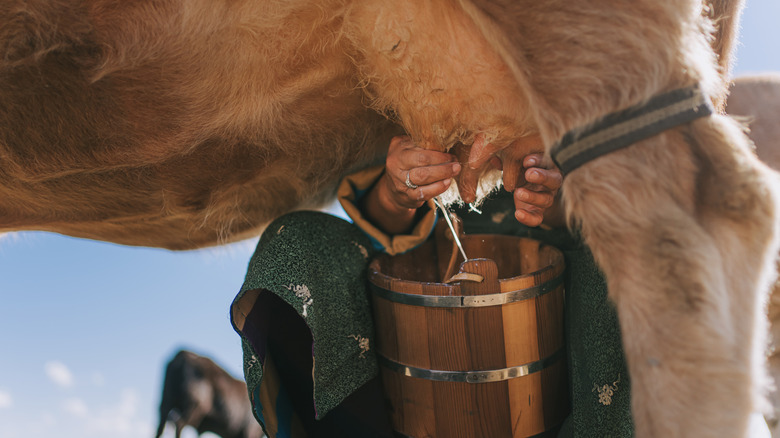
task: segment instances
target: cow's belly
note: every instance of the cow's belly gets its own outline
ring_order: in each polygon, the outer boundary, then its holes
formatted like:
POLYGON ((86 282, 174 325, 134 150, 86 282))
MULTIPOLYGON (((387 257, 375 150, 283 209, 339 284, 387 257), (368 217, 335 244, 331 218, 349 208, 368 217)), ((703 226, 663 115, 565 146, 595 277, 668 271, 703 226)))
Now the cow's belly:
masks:
MULTIPOLYGON (((342 174, 376 160, 386 147, 394 125, 364 106, 364 97, 343 41, 336 37, 341 24, 339 10, 286 3, 240 2, 218 5, 212 2, 170 2, 152 11, 141 2, 124 2, 105 9, 96 1, 83 10, 57 13, 69 19, 60 37, 69 40, 63 47, 39 58, 20 49, 15 65, 0 68, 0 230, 39 229, 125 244, 181 249, 212 245, 256 235, 269 220, 291 209, 312 206, 326 199, 342 174)), ((33 25, 26 23, 16 31, 22 36, 33 25)))

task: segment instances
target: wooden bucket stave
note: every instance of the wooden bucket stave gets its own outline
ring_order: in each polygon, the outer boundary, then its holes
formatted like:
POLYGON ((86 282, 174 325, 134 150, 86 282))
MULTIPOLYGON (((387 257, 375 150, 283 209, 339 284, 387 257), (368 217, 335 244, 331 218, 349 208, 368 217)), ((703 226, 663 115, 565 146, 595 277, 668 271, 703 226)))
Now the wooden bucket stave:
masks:
POLYGON ((563 258, 559 251, 534 240, 494 235, 469 235, 462 238, 467 254, 474 256, 490 256, 494 259, 470 259, 461 265, 461 271, 482 275, 485 280, 479 283, 468 281, 444 284, 440 278, 449 263, 441 261, 448 254, 433 240, 409 253, 393 257, 381 256, 372 263, 369 275, 373 293, 374 314, 377 331, 377 345, 385 390, 390 401, 394 428, 403 435, 418 437, 522 437, 539 435, 558 426, 569 412, 563 334, 563 258))

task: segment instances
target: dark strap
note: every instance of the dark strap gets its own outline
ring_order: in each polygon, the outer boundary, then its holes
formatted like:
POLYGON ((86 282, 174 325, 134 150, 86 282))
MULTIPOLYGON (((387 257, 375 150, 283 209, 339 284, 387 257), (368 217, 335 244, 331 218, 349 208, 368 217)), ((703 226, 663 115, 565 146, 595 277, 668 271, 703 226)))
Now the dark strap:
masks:
POLYGON ((654 97, 645 103, 620 111, 609 114, 590 126, 569 131, 551 150, 552 158, 564 175, 593 159, 648 138, 674 127, 713 114, 711 101, 705 97, 697 85, 688 87, 671 91, 654 97))

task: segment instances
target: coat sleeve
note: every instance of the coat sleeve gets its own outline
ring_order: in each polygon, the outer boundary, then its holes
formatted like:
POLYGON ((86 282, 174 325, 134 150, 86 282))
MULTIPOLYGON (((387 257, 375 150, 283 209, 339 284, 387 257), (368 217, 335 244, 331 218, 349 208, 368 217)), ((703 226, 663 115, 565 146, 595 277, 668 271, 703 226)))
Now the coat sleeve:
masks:
POLYGON ((358 227, 371 239, 374 248, 392 255, 403 253, 423 243, 429 236, 433 230, 437 219, 437 214, 434 204, 430 201, 421 207, 419 213, 416 217, 416 222, 410 234, 388 235, 372 224, 368 219, 364 217, 360 209, 360 201, 368 193, 384 172, 384 166, 378 166, 369 168, 347 176, 342 181, 338 189, 337 196, 342 207, 353 222, 358 227))

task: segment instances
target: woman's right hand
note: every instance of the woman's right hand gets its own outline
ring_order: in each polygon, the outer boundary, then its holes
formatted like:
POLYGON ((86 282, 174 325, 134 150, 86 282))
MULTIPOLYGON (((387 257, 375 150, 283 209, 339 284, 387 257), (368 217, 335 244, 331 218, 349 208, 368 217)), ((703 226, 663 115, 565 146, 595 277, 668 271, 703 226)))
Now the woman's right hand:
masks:
POLYGON ((416 146, 408 136, 393 137, 390 145, 386 161, 386 169, 381 181, 387 187, 384 193, 388 204, 399 208, 414 209, 418 208, 431 199, 447 190, 451 184, 451 179, 459 174, 461 167, 454 155, 437 151, 424 149, 416 146))
POLYGON ((451 184, 451 179, 460 173, 461 167, 454 155, 418 147, 407 135, 392 138, 388 151, 385 172, 365 200, 365 213, 370 221, 391 235, 404 233, 411 227, 416 210, 429 200, 447 190, 451 184))

